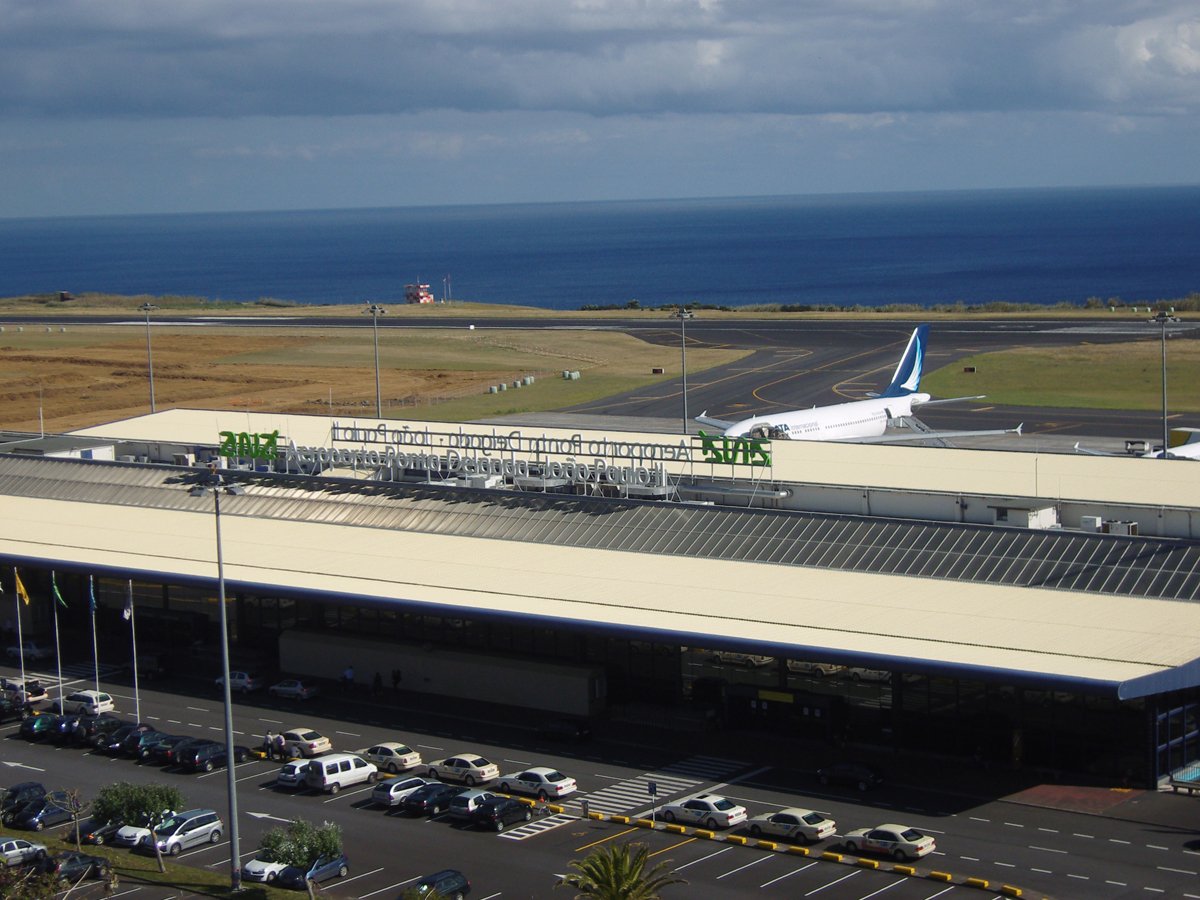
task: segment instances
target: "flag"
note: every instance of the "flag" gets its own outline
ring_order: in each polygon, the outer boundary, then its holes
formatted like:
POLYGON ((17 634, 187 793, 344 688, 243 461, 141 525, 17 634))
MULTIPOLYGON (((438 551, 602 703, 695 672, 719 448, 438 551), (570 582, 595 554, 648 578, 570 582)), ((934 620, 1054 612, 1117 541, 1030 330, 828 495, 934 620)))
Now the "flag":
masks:
POLYGON ((52 569, 52 593, 55 599, 63 608, 67 608, 67 605, 60 592, 57 585, 55 572, 52 569))
POLYGON ((30 603, 30 599, 28 593, 19 576, 18 572, 14 567, 15 588, 18 597, 22 599, 27 607, 30 603))
POLYGON ((94 576, 89 575, 89 611, 94 616, 96 612, 96 600, 94 588, 94 576))
POLYGON ((132 582, 129 580, 126 603, 122 612, 123 617, 126 621, 130 621, 133 614, 133 603, 132 582))

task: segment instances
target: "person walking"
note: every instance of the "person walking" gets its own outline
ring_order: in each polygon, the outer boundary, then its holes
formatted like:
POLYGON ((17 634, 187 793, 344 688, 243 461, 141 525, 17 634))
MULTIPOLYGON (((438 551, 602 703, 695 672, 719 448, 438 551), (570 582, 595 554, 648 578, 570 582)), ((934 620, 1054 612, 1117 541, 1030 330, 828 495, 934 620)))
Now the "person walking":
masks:
POLYGON ((274 736, 272 731, 268 729, 264 737, 262 747, 264 757, 268 760, 274 760, 275 745, 274 736))
POLYGON ((278 761, 285 761, 285 754, 284 749, 285 745, 285 741, 282 733, 279 733, 274 736, 273 746, 274 744, 275 755, 278 761))
POLYGON ((342 681, 343 692, 348 693, 353 686, 355 675, 354 669, 352 665, 348 665, 343 672, 342 681))

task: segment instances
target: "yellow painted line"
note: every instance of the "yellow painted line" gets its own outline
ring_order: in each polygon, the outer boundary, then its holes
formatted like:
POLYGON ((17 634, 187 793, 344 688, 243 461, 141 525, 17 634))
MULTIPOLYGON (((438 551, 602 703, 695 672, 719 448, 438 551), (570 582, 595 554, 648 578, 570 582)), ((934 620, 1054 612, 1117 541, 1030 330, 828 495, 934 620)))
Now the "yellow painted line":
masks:
POLYGON ((697 838, 692 837, 671 846, 665 848, 661 850, 650 853, 649 856, 652 857, 662 853, 668 852, 672 850, 697 840, 697 838))
POLYGON ((629 828, 629 829, 596 841, 577 848, 574 852, 580 852, 611 840, 641 830, 637 828, 629 828))

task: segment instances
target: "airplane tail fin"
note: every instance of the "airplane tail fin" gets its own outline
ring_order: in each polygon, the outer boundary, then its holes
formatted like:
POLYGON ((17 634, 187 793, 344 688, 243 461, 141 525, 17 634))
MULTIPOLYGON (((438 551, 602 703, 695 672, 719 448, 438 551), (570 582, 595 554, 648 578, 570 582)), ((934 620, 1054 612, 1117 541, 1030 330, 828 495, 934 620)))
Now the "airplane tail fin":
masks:
POLYGON ((915 328, 889 385, 879 396, 884 397, 897 397, 909 395, 918 391, 922 374, 925 349, 929 328, 929 324, 922 324, 915 328))

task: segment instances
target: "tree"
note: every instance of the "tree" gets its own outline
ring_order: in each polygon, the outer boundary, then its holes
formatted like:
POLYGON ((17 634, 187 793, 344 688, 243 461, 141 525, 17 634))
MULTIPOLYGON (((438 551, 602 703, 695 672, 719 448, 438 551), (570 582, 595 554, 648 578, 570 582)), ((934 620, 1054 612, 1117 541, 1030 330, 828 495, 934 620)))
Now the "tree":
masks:
POLYGON ((57 878, 51 873, 37 871, 36 868, 6 867, 0 864, 0 896, 8 900, 51 900, 60 889, 57 878))
POLYGON ((687 884, 665 863, 660 863, 646 871, 650 850, 646 845, 626 843, 613 846, 600 847, 581 860, 573 860, 569 865, 574 871, 564 877, 559 886, 574 887, 578 892, 575 898, 597 898, 601 900, 658 900, 662 888, 672 884, 687 884))
MULTIPOLYGON (((326 859, 340 855, 342 851, 342 837, 340 825, 326 821, 320 826, 299 818, 284 827, 275 827, 263 835, 259 849, 269 854, 272 860, 299 868, 306 873, 320 859, 326 859)), ((305 882, 311 899, 315 896, 312 881, 305 882)))
POLYGON ((83 799, 79 789, 67 789, 62 792, 62 799, 56 798, 53 794, 47 795, 51 803, 56 807, 71 814, 74 830, 76 850, 81 852, 80 833, 80 818, 87 805, 83 799))
MULTIPOLYGON (((119 782, 102 788, 92 806, 92 815, 100 823, 119 823, 153 829, 176 810, 183 809, 185 801, 181 791, 176 787, 159 784, 147 784, 139 785, 123 782, 119 782)), ((165 871, 165 866, 157 841, 153 841, 156 859, 160 873, 165 871)))

